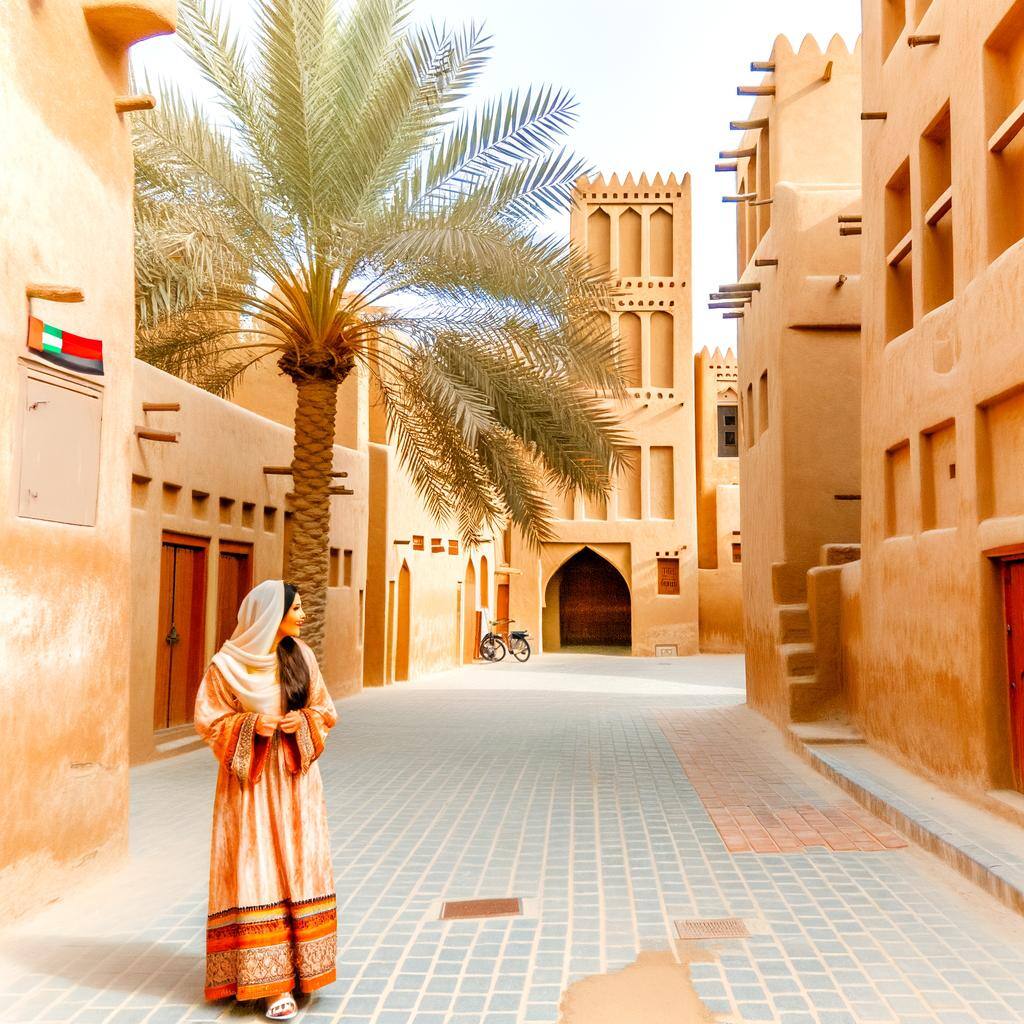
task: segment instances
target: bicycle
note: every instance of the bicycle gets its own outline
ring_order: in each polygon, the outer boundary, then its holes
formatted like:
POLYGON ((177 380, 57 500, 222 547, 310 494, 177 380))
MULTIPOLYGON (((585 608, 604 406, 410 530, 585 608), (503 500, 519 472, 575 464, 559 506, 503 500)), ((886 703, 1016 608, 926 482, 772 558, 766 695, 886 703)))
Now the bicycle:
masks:
POLYGON ((491 620, 491 630, 481 639, 479 653, 484 660, 496 663, 501 661, 507 653, 511 653, 516 660, 522 663, 529 659, 531 651, 527 638, 529 634, 527 630, 512 631, 508 630, 504 633, 494 631, 494 627, 502 623, 510 626, 515 620, 507 619, 491 620))

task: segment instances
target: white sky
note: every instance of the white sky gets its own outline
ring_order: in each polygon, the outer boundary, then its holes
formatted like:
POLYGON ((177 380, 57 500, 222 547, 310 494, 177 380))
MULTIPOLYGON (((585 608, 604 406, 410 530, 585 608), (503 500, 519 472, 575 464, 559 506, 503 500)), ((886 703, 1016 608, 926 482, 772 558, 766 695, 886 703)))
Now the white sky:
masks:
MULTIPOLYGON (((480 96, 546 82, 570 88, 579 101, 579 122, 568 143, 600 172, 690 172, 693 180, 694 348, 734 345, 735 326, 706 308, 707 293, 735 277, 735 207, 721 203, 720 196, 733 190, 733 176, 713 172, 718 150, 732 147, 737 136, 728 129, 728 120, 747 114, 752 100, 736 96, 736 85, 760 81, 749 69, 750 61, 768 59, 776 35, 787 34, 796 46, 805 34, 815 35, 823 45, 837 32, 850 44, 860 32, 860 0, 647 0, 591 0, 590 4, 558 0, 416 0, 417 19, 456 23, 482 19, 492 38, 492 60, 480 88, 480 96)), ((182 63, 170 38, 142 42, 134 51, 136 68, 181 77, 182 63)), ((249 0, 229 0, 243 9, 249 0)))

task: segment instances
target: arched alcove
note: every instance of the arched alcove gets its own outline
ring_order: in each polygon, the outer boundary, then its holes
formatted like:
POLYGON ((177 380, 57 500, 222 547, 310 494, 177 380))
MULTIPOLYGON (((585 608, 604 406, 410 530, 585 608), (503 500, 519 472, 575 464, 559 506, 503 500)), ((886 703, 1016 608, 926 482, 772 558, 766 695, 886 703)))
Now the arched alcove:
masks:
POLYGON ((651 325, 650 387, 674 387, 673 332, 673 318, 671 314, 660 311, 652 313, 651 325))
POLYGON ((620 366, 627 386, 638 387, 642 386, 641 373, 641 322, 638 314, 626 312, 620 315, 618 319, 620 366))
POLYGON ((395 657, 395 681, 409 680, 411 614, 411 573, 407 563, 403 563, 398 579, 397 596, 397 639, 395 657))
POLYGON ((483 609, 489 609, 490 605, 489 600, 489 569, 487 557, 483 555, 480 560, 480 589, 479 606, 483 609))
POLYGON ((630 207, 619 216, 619 263, 618 270, 621 275, 627 277, 638 277, 641 273, 641 239, 642 219, 640 213, 630 207))
POLYGON ((631 647, 631 600, 629 588, 620 571, 610 562, 589 547, 584 547, 567 560, 551 577, 545 590, 544 629, 544 650, 570 649, 574 647, 609 646, 631 647))
POLYGON ((610 217, 603 209, 597 208, 590 214, 587 224, 588 251, 591 263, 595 269, 607 269, 610 265, 610 217))
POLYGON ((672 214, 664 209, 658 209, 652 215, 650 220, 651 272, 652 276, 661 276, 670 277, 673 273, 673 221, 672 214))
POLYGON ((476 658, 479 641, 479 630, 477 624, 478 613, 476 609, 476 571, 472 559, 468 559, 466 567, 463 586, 463 662, 470 663, 476 658))

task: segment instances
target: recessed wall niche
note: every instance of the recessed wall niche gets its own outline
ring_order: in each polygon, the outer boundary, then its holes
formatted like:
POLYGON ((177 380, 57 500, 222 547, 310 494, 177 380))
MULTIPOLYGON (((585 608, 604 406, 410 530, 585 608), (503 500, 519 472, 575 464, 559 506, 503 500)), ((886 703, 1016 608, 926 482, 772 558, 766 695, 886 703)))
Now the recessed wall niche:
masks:
POLYGON ((1024 0, 1018 0, 988 38, 984 51, 985 115, 989 154, 987 162, 988 197, 989 259, 994 259, 1024 236, 1024 104, 1024 0))

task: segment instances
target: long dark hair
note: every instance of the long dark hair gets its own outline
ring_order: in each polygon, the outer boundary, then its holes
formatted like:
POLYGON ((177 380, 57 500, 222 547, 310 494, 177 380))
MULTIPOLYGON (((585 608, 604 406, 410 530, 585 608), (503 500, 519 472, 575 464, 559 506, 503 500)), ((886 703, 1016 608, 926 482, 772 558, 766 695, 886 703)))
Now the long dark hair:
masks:
MULTIPOLYGON (((308 700, 310 680, 310 673, 307 660, 295 638, 289 636, 282 639, 277 647, 278 673, 284 692, 286 703, 286 710, 290 712, 305 707, 308 700)), ((298 590, 293 584, 284 583, 284 614, 282 618, 287 615, 294 603, 298 590)))

